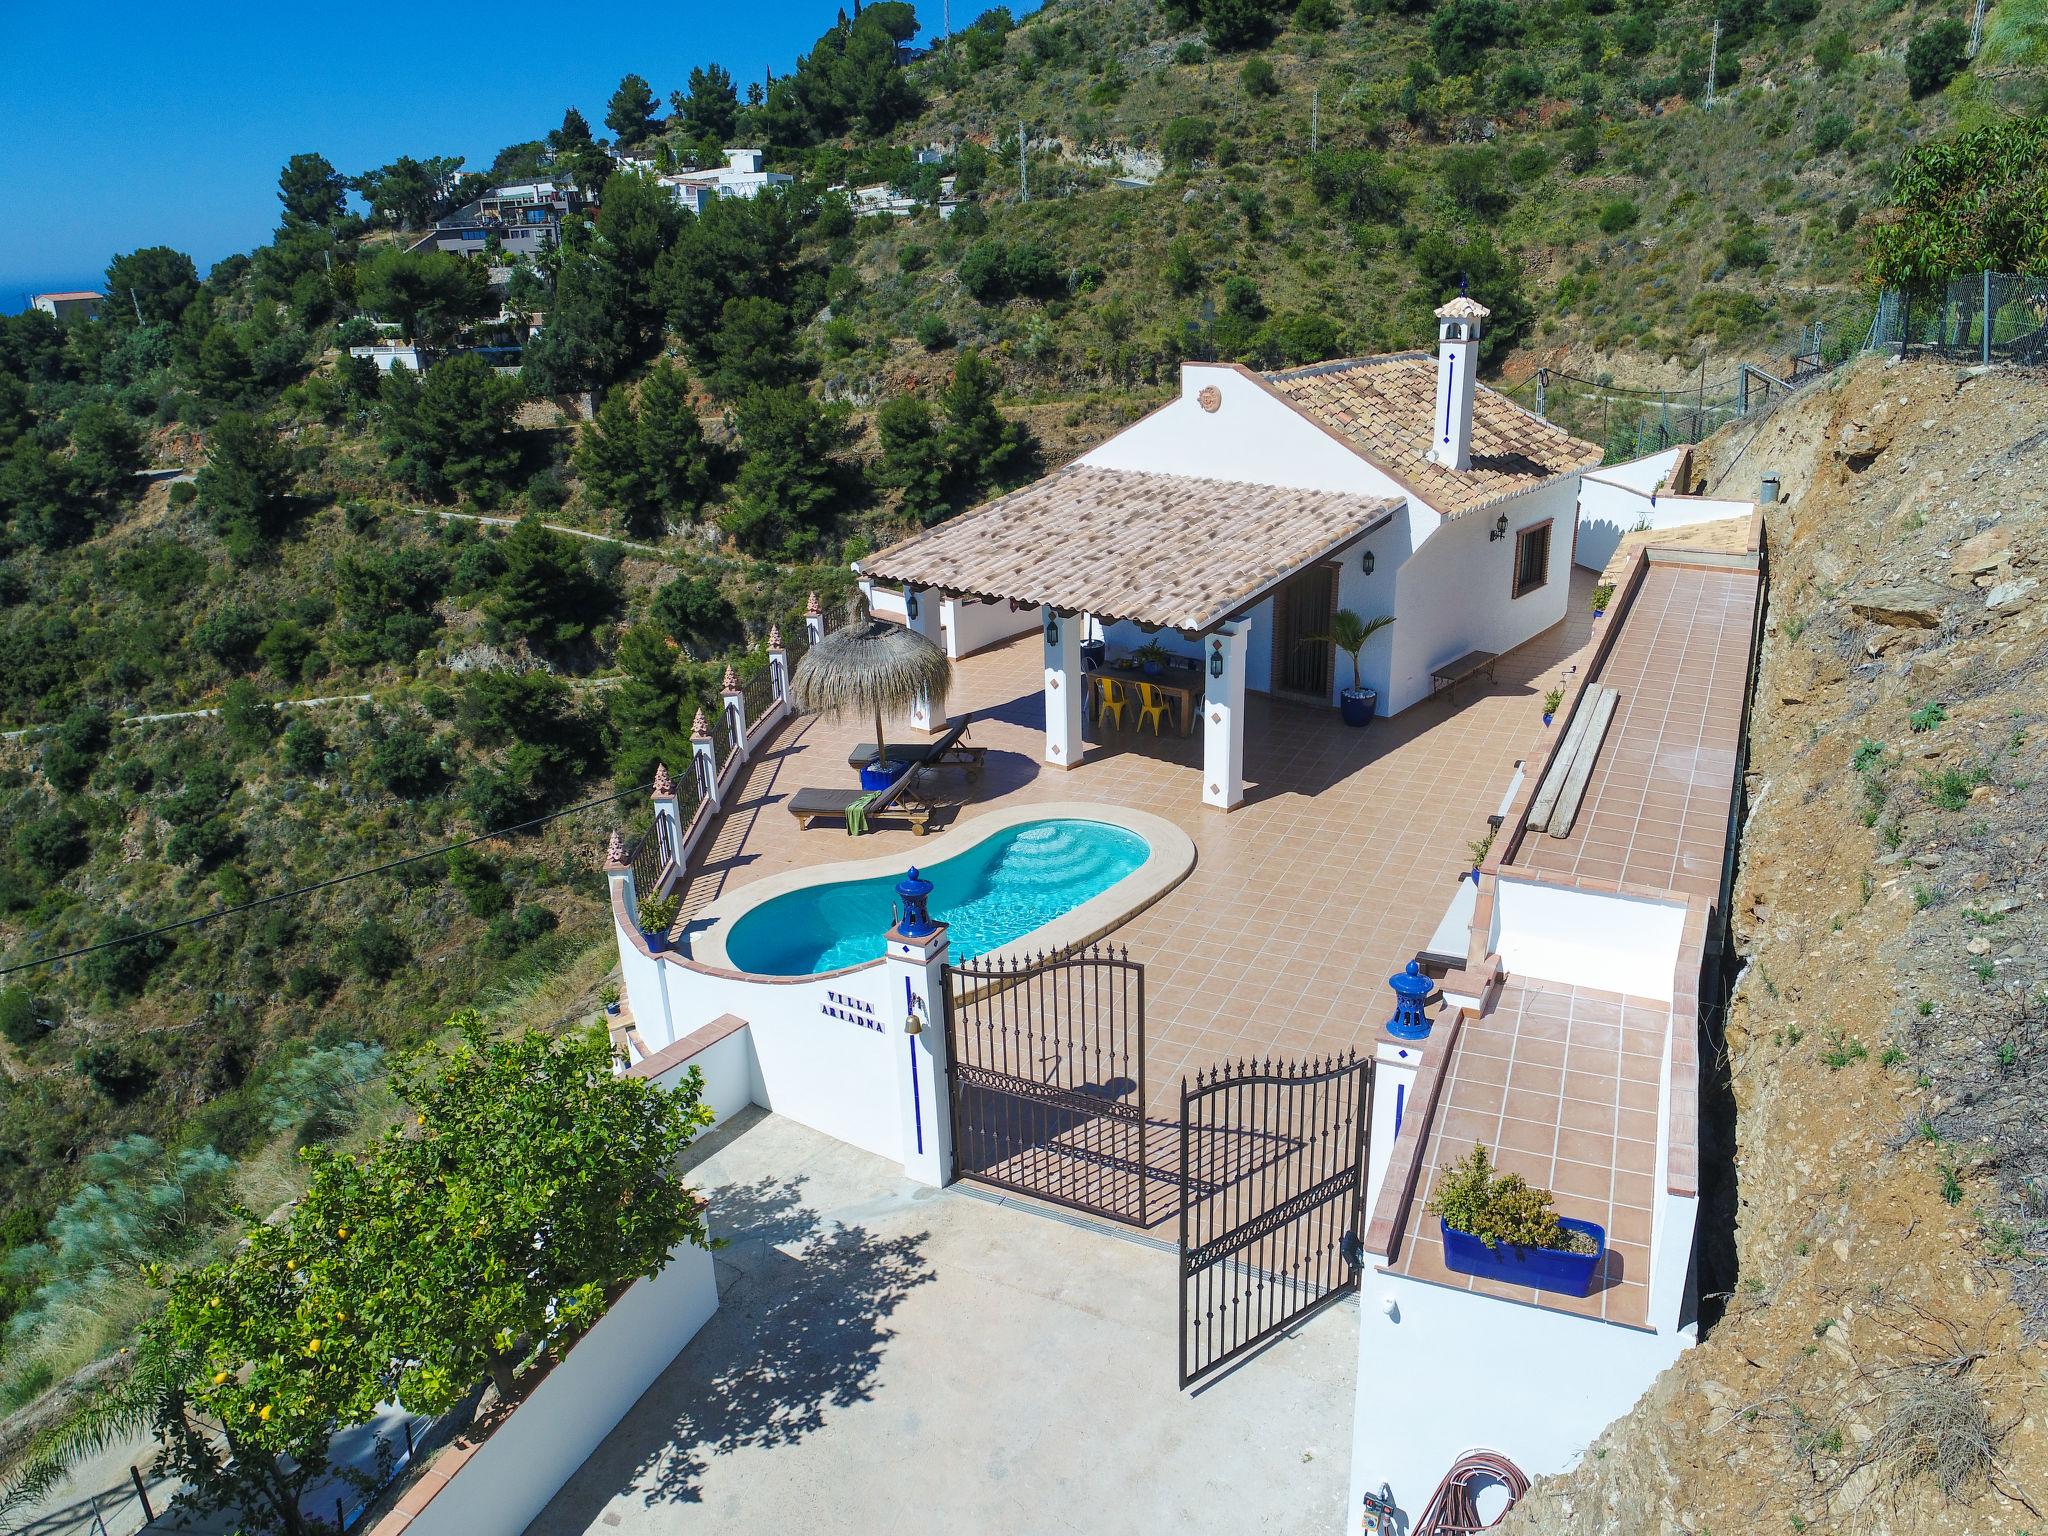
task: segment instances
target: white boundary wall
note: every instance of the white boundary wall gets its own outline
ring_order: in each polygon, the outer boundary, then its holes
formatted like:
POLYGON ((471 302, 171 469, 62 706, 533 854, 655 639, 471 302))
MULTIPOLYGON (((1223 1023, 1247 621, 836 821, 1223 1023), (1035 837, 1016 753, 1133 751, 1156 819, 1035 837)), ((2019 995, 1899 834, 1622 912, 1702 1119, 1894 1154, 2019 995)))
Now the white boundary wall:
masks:
POLYGON ((1386 1484, 1412 1521, 1456 1457, 1474 1448, 1496 1449, 1533 1477, 1569 1470, 1606 1425, 1629 1410, 1655 1377, 1692 1343, 1691 1333, 1650 1333, 1422 1282, 1367 1267, 1361 1291, 1357 1401, 1349 1499, 1339 1529, 1355 1533, 1361 1496, 1386 1484))
POLYGON ((405 1527, 405 1536, 519 1536, 718 1308, 714 1263, 710 1252, 685 1243, 656 1277, 635 1281, 405 1527))
POLYGON ((1602 570, 1614 554, 1623 536, 1645 524, 1654 531, 1752 516, 1756 503, 1735 499, 1658 494, 1683 449, 1681 445, 1643 458, 1588 471, 1582 476, 1578 502, 1578 539, 1575 562, 1591 570, 1602 570))
POLYGON ((1497 882, 1490 950, 1499 954, 1507 972, 1670 1003, 1686 911, 1684 903, 1596 893, 1501 877, 1497 882))

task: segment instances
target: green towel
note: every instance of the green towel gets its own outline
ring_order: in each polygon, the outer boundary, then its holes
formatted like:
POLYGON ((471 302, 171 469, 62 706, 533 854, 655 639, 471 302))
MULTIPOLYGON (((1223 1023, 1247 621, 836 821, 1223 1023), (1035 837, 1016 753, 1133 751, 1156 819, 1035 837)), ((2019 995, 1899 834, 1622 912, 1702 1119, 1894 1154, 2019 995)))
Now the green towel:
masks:
POLYGON ((866 814, 871 803, 878 798, 878 794, 871 792, 862 795, 848 805, 845 815, 846 825, 849 836, 858 836, 864 834, 867 829, 866 814))

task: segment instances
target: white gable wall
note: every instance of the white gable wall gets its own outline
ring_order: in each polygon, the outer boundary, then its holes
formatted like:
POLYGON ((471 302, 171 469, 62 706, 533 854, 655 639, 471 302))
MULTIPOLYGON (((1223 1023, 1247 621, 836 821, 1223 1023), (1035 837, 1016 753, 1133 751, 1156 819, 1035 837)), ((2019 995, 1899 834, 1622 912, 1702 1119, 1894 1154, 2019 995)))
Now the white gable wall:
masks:
POLYGON ((1407 496, 1406 489, 1234 367, 1210 364, 1184 364, 1181 396, 1079 458, 1078 463, 1121 470, 1170 474, 1372 496, 1407 496), (1204 387, 1215 387, 1222 398, 1215 413, 1202 410, 1197 397, 1204 387))
POLYGON ((1578 484, 1577 476, 1567 477, 1443 523, 1401 566, 1397 578, 1390 679, 1382 700, 1382 712, 1395 713, 1431 695, 1431 670, 1471 650, 1504 654, 1564 619, 1568 600, 1578 484), (1517 531, 1552 518, 1547 585, 1518 598, 1511 597, 1517 531), (1503 511, 1508 517, 1507 537, 1491 541, 1488 536, 1503 511))

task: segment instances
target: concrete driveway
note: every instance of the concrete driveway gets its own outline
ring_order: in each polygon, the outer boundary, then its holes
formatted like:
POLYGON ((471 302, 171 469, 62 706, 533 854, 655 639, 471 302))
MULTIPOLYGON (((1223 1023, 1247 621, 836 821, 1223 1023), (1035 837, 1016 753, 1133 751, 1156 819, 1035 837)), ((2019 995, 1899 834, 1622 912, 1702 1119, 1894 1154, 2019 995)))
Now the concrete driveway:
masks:
POLYGON ((964 1193, 915 1187, 881 1159, 752 1109, 693 1149, 695 1182, 711 1201, 711 1229, 731 1242, 718 1258, 721 1309, 530 1527, 529 1536, 680 1531, 978 1533, 1337 1532, 1343 1521, 1357 1328, 1356 1302, 1339 1302, 1196 1394, 1176 1391, 1176 1260, 1171 1250, 964 1193))

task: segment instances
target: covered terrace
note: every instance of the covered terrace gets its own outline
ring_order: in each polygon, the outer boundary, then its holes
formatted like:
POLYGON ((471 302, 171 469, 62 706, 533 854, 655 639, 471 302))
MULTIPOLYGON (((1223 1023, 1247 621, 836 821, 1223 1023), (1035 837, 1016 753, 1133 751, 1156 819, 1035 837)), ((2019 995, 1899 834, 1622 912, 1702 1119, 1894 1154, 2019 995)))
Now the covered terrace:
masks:
POLYGON ((1179 724, 1184 734, 1200 723, 1201 803, 1229 811, 1245 801, 1246 691, 1264 691, 1254 656, 1264 654, 1271 676, 1273 648, 1307 643, 1297 631, 1326 629, 1329 613, 1314 614, 1282 636, 1254 637, 1253 614, 1298 576, 1334 560, 1401 510, 1403 500, 1075 465, 864 559, 856 567, 865 579, 904 587, 907 622, 937 641, 941 599, 948 597, 1039 609, 1044 717, 1043 762, 1056 770, 1077 768, 1086 753, 1087 640, 1142 637, 1173 653, 1197 719, 1179 724))

